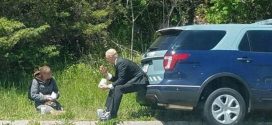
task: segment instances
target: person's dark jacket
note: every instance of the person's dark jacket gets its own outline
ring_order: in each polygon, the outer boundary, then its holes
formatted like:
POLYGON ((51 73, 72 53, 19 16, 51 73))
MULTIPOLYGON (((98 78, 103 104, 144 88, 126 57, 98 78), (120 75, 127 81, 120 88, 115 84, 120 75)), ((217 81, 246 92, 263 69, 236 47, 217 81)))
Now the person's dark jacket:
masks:
POLYGON ((143 85, 148 84, 148 80, 146 75, 140 67, 135 63, 127 59, 119 58, 118 58, 116 62, 115 69, 115 76, 114 76, 109 80, 113 82, 112 85, 114 86, 126 84, 141 84, 143 85))

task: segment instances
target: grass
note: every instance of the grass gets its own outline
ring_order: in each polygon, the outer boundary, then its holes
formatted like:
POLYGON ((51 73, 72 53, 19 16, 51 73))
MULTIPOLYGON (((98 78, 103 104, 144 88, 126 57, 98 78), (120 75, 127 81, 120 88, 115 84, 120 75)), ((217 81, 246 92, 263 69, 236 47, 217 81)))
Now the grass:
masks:
MULTIPOLYGON (((28 86, 30 81, 31 81, 31 77, 24 78, 19 82, 11 82, 3 80, 0 80, 0 100, 2 101, 0 104, 0 119, 11 120, 29 119, 32 120, 61 120, 65 119, 74 120, 98 120, 96 116, 96 110, 99 108, 104 108, 104 105, 108 91, 99 90, 97 86, 102 77, 98 70, 99 65, 105 63, 102 59, 94 61, 81 61, 81 63, 74 64, 67 67, 60 71, 53 71, 53 74, 57 82, 60 92, 60 97, 59 101, 63 106, 67 113, 59 116, 41 115, 35 110, 34 105, 27 97, 28 86)), ((120 107, 118 120, 151 120, 150 114, 146 113, 145 115, 137 115, 139 111, 145 110, 146 108, 139 105, 136 101, 134 92, 131 94, 127 94, 124 96, 120 107)))
MULTIPOLYGON (((33 104, 27 98, 27 87, 21 86, 13 86, 9 88, 0 87, 0 100, 2 100, 2 103, 0 103, 0 119, 44 119, 64 119, 87 120, 96 120, 96 108, 104 108, 105 99, 109 91, 103 91, 97 88, 98 83, 102 77, 97 69, 99 67, 93 67, 89 65, 83 63, 79 63, 68 67, 63 71, 59 72, 55 72, 54 75, 60 90, 61 96, 59 100, 62 105, 66 111, 65 115, 57 116, 49 116, 39 115, 36 111, 33 104)), ((136 112, 142 108, 135 100, 135 94, 128 94, 123 97, 120 112, 120 119, 131 119, 132 117, 130 113, 136 112)), ((149 120, 151 118, 139 117, 135 119, 149 120)), ((23 84, 28 84, 26 80, 23 84)))
MULTIPOLYGON (((0 120, 34 120, 33 124, 39 124, 34 121, 45 120, 56 120, 67 121, 67 124, 71 120, 98 120, 96 116, 96 109, 103 108, 108 91, 103 91, 97 88, 98 83, 102 77, 98 71, 98 66, 104 62, 101 59, 102 63, 87 61, 83 63, 79 63, 68 66, 62 70, 53 72, 60 90, 61 96, 59 100, 63 106, 67 113, 59 116, 47 115, 40 115, 35 109, 33 103, 28 100, 27 96, 28 84, 32 77, 25 78, 18 83, 0 80, 0 120)), ((164 121, 180 120, 193 121, 202 121, 203 119, 201 114, 192 112, 170 111, 155 111, 149 109, 149 108, 140 106, 136 101, 135 94, 126 94, 123 98, 120 108, 118 118, 105 123, 100 121, 99 125, 113 124, 128 120, 131 121, 141 120, 142 121, 158 119, 164 121)), ((264 117, 267 116, 263 113, 258 113, 258 115, 254 114, 249 116, 246 120, 250 122, 259 121, 271 121, 270 117, 264 117)))

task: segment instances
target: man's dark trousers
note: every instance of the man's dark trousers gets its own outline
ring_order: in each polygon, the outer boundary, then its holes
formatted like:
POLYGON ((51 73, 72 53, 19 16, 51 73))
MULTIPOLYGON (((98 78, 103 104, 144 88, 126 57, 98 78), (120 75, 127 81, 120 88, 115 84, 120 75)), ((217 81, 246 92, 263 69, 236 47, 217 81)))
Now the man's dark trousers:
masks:
POLYGON ((110 90, 109 94, 107 98, 106 103, 107 111, 110 111, 111 113, 111 117, 116 117, 118 112, 119 107, 122 99, 123 94, 125 94, 135 92, 145 92, 146 88, 146 85, 136 84, 128 84, 130 83, 122 85, 117 85, 114 89, 110 90))

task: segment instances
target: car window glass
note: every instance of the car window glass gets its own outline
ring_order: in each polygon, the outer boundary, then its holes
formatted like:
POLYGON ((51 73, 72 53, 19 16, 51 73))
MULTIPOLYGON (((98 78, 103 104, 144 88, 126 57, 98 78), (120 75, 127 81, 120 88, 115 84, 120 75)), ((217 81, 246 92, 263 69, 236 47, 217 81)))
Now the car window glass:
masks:
POLYGON ((225 31, 211 30, 187 30, 180 33, 180 34, 176 40, 176 42, 173 48, 175 49, 182 50, 209 50, 215 47, 221 40, 225 35, 226 33, 225 31))
POLYGON ((272 31, 260 30, 252 30, 247 32, 248 36, 248 40, 249 40, 252 51, 259 52, 272 52, 272 45, 271 47, 272 41, 272 31))
POLYGON ((148 50, 149 51, 167 50, 173 45, 176 38, 181 31, 168 31, 170 32, 165 32, 158 37, 156 39, 153 43, 148 50))

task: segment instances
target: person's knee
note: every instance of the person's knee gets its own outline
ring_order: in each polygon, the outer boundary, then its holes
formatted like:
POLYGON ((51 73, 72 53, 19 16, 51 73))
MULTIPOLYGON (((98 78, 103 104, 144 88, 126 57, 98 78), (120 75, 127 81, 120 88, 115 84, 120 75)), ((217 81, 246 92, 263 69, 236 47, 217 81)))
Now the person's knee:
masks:
POLYGON ((122 86, 120 85, 118 85, 114 87, 115 92, 117 89, 117 91, 122 89, 122 86))
POLYGON ((121 85, 117 85, 114 89, 114 93, 122 93, 122 86, 121 85))

